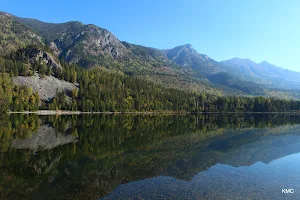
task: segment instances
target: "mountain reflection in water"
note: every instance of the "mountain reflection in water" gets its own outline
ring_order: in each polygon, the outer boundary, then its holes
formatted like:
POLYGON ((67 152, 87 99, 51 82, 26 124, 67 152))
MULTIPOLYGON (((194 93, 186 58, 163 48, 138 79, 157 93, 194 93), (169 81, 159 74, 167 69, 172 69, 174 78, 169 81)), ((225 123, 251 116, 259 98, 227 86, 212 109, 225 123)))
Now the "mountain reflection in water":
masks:
MULTIPOLYGON (((221 155, 215 155, 218 153, 206 152, 208 156, 213 156, 219 163, 212 166, 208 169, 192 175, 187 179, 178 176, 178 171, 173 170, 165 175, 133 182, 118 186, 114 191, 102 199, 122 199, 126 197, 126 199, 172 199, 299 199, 300 195, 300 153, 290 154, 294 152, 300 152, 300 136, 270 136, 270 137, 236 149, 230 149, 225 153, 221 155), (282 194, 283 188, 290 188, 295 190, 295 194, 282 194), (275 157, 280 159, 272 161, 275 157)), ((203 164, 198 162, 205 155, 200 153, 191 160, 183 160, 175 164, 175 169, 180 169, 185 171, 179 174, 184 174, 192 168, 203 164)))
POLYGON ((0 199, 7 199, 157 199, 269 199, 294 199, 300 198, 300 153, 300 116, 294 115, 252 115, 93 115, 71 116, 51 116, 21 115, 2 116, 0 120, 0 154, 1 158, 0 187, 0 199), (294 194, 281 194, 284 188, 296 189, 294 194))

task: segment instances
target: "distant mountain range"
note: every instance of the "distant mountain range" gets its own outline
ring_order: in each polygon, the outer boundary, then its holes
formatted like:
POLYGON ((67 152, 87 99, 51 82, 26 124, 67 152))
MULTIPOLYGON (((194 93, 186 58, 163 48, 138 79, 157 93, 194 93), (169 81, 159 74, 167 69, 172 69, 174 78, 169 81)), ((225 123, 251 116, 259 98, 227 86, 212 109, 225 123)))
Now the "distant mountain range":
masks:
POLYGON ((182 45, 171 49, 163 50, 132 44, 118 40, 112 33, 107 30, 91 24, 86 25, 80 22, 73 21, 59 24, 47 23, 35 19, 21 18, 2 12, 0 14, 0 52, 2 56, 6 55, 17 50, 22 47, 33 44, 47 47, 53 56, 57 58, 57 61, 62 60, 69 63, 75 63, 84 68, 91 68, 97 66, 101 66, 111 70, 115 70, 120 71, 130 76, 141 77, 165 86, 175 88, 197 92, 205 92, 224 95, 241 95, 250 96, 254 95, 271 96, 281 98, 298 98, 298 88, 300 91, 300 73, 284 69, 271 64, 267 62, 256 63, 248 59, 244 59, 234 58, 226 61, 218 62, 205 55, 199 53, 193 48, 191 44, 182 45))
POLYGON ((266 61, 259 63, 254 62, 249 59, 234 58, 229 60, 224 61, 220 62, 225 65, 224 68, 225 69, 232 74, 242 77, 247 80, 266 84, 272 87, 288 88, 299 89, 300 87, 300 73, 285 69, 274 65, 266 61))

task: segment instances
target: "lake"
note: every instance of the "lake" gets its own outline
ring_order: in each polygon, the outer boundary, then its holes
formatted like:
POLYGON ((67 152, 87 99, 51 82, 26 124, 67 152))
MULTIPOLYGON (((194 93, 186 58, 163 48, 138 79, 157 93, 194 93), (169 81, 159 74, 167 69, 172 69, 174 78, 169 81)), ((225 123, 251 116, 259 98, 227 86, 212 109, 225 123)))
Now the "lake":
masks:
POLYGON ((17 115, 0 116, 0 199, 65 199, 199 199, 300 199, 300 116, 284 114, 220 114, 198 115, 81 115, 59 116, 17 115))

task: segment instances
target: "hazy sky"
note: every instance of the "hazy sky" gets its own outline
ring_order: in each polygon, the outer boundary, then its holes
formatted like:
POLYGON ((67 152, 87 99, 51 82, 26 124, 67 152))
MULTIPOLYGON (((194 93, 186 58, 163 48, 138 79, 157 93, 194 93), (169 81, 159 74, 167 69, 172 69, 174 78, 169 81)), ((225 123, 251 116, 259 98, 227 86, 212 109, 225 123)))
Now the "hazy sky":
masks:
POLYGON ((0 10, 22 17, 35 18, 48 22, 80 21, 86 24, 95 24, 110 31, 120 39, 131 43, 164 49, 171 48, 180 45, 190 43, 199 52, 205 54, 218 61, 229 59, 234 57, 249 58, 256 62, 266 61, 285 68, 300 71, 300 66, 298 62, 300 50, 300 0, 205 0, 121 0, 82 0, 78 1, 70 0, 35 1, 31 0, 22 1, 18 0, 1 0, 0 10))

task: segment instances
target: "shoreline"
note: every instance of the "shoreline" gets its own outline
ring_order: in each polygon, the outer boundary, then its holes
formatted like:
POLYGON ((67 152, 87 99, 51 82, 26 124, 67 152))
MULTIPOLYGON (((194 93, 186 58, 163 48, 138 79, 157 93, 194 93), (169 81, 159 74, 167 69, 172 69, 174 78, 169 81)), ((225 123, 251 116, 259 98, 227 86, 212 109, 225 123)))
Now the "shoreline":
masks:
POLYGON ((172 114, 222 114, 300 114, 300 112, 289 111, 285 112, 247 112, 249 111, 241 112, 197 112, 177 111, 145 111, 117 112, 108 112, 110 111, 102 112, 88 112, 78 111, 58 110, 39 110, 37 111, 9 111, 6 113, 11 114, 27 114, 48 115, 71 115, 92 114, 172 114))
POLYGON ((108 111, 102 112, 92 112, 85 111, 87 112, 81 111, 76 111, 58 110, 39 110, 37 111, 8 111, 8 114, 28 114, 47 115, 72 115, 91 114, 190 114, 190 112, 182 111, 150 111, 140 112, 136 111, 128 112, 112 112, 108 111))

